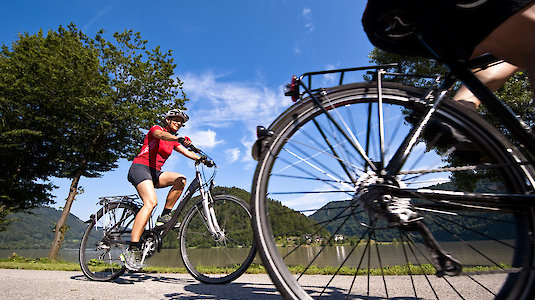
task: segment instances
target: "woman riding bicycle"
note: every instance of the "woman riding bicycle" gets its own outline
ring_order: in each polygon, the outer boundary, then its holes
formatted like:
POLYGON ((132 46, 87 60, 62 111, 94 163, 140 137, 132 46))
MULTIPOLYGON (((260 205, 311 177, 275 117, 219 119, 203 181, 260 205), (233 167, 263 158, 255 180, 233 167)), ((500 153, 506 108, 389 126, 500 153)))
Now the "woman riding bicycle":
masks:
MULTIPOLYGON (((421 35, 424 41, 434 49, 441 49, 441 55, 447 54, 464 60, 488 53, 507 62, 486 69, 477 73, 476 76, 493 91, 499 89, 518 69, 526 69, 529 75, 531 86, 535 86, 535 0, 479 0, 431 1, 423 0, 401 1, 379 1, 369 0, 363 19, 363 25, 372 43, 383 50, 409 55, 433 57, 430 51, 417 40, 417 35, 421 35)), ((466 87, 462 87, 453 99, 466 101, 467 106, 474 109, 479 105, 479 101, 466 87)))
POLYGON ((171 219, 171 211, 181 194, 186 183, 186 176, 175 172, 162 172, 161 167, 174 150, 193 160, 200 160, 200 156, 186 148, 192 143, 187 137, 184 142, 185 147, 179 143, 179 137, 175 135, 189 118, 185 113, 177 109, 172 109, 166 114, 164 127, 157 125, 152 126, 146 136, 140 152, 133 161, 128 174, 128 180, 133 184, 143 201, 143 206, 137 214, 132 229, 130 246, 123 253, 123 258, 127 267, 132 270, 138 270, 142 268, 141 262, 141 246, 139 240, 152 213, 157 204, 157 196, 154 188, 172 187, 167 196, 163 212, 157 219, 156 226, 160 226, 167 222, 171 219))

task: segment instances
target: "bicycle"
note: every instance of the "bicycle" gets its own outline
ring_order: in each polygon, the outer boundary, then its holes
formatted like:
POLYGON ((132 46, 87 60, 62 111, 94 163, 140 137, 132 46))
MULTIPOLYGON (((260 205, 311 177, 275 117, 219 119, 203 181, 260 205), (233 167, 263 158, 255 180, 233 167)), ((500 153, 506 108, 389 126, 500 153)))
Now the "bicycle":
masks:
POLYGON ((304 73, 292 79, 285 94, 297 102, 274 120, 268 128, 257 127, 258 139, 253 148, 253 155, 258 161, 252 188, 253 230, 263 264, 283 297, 289 299, 332 298, 464 298, 533 299, 535 291, 535 229, 534 162, 535 140, 530 129, 480 82, 470 70, 494 63, 497 59, 487 56, 464 62, 435 51, 450 71, 448 75, 435 78, 428 89, 418 88, 384 80, 414 75, 397 73, 395 64, 304 73), (458 80, 467 84, 488 110, 506 126, 506 130, 495 128, 477 114, 450 100, 447 94, 458 80), (434 137, 424 137, 429 120, 438 120, 460 133, 464 140, 444 143, 439 133, 434 137), (344 80, 356 72, 373 74, 373 81, 344 84, 344 80), (338 85, 323 88, 318 84, 326 76, 338 75, 338 85), (416 211, 419 217, 406 221, 396 217, 395 211, 416 211))
MULTIPOLYGON (((205 153, 192 145, 188 149, 208 158, 202 161, 195 161, 195 178, 183 193, 182 198, 170 221, 161 226, 155 227, 151 218, 141 238, 143 255, 142 262, 161 250, 163 239, 177 227, 181 258, 187 270, 193 277, 201 282, 211 284, 223 284, 233 281, 246 271, 254 259, 256 252, 250 221, 251 215, 248 203, 235 196, 222 194, 211 196, 212 189, 217 167, 205 153), (208 180, 202 163, 212 168, 213 172, 208 180), (201 199, 192 205, 191 201, 193 196, 199 190, 201 199), (195 251, 200 249, 206 252, 196 256, 195 251), (182 211, 188 211, 183 218, 179 219, 182 211), (217 260, 217 255, 223 255, 224 259, 217 260)), ((142 205, 137 195, 127 195, 128 196, 101 197, 98 203, 102 207, 87 220, 88 226, 82 238, 79 254, 80 266, 85 276, 94 281, 108 281, 116 279, 127 270, 120 258, 122 251, 128 246, 134 218, 142 205)))

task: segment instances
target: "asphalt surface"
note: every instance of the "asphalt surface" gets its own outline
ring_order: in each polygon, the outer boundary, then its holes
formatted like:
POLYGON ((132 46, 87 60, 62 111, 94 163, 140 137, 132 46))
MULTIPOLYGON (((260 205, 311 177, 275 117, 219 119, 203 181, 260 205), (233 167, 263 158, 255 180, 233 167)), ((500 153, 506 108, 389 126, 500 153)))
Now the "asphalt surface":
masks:
MULTIPOLYGON (((126 274, 113 282, 96 282, 88 280, 81 272, 53 271, 18 270, 0 269, 0 299, 187 299, 252 299, 256 300, 271 299, 282 299, 267 274, 254 275, 245 274, 232 283, 224 285, 211 285, 203 284, 195 280, 188 274, 156 274, 144 273, 126 274)), ((367 278, 363 277, 355 282, 353 299, 359 299, 427 299, 461 299, 451 289, 450 284, 456 287, 465 299, 491 299, 495 297, 476 285, 473 279, 487 287, 499 289, 504 278, 505 274, 495 274, 493 275, 480 275, 469 278, 465 276, 460 276, 449 278, 446 285, 444 279, 431 276, 427 278, 420 276, 413 276, 414 283, 419 292, 417 297, 406 297, 412 294, 412 289, 411 279, 407 276, 386 276, 385 281, 379 276, 371 276, 370 281, 370 286, 376 288, 366 295, 367 278), (436 290, 432 291, 426 287, 430 280, 436 290), (388 296, 384 291, 384 283, 388 283, 388 296)), ((307 288, 307 290, 321 292, 322 287, 330 280, 332 276, 322 275, 307 275, 300 280, 307 288)), ((353 276, 337 276, 331 286, 350 286, 353 276)), ((329 298, 338 297, 345 298, 343 291, 332 287, 329 291, 329 298)))
POLYGON ((200 283, 192 278, 189 274, 152 274, 140 273, 124 275, 114 282, 96 282, 90 281, 80 272, 53 271, 17 270, 0 269, 0 299, 256 299, 281 299, 276 289, 267 275, 253 275, 245 274, 232 283, 225 285, 208 285, 200 283))

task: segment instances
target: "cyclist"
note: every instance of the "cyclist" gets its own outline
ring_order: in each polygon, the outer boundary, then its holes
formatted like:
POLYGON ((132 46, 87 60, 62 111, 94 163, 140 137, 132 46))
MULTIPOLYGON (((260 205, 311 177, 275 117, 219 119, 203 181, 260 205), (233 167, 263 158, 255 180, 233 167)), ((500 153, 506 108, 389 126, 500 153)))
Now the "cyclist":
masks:
POLYGON ((153 210, 157 204, 156 188, 172 187, 167 196, 163 212, 157 219, 156 226, 160 226, 171 220, 171 211, 181 194, 186 183, 186 177, 176 172, 162 172, 161 167, 174 150, 193 160, 200 160, 200 156, 185 147, 191 145, 189 138, 185 138, 184 146, 178 142, 179 137, 175 135, 189 118, 182 110, 173 109, 167 112, 164 122, 166 126, 155 125, 151 127, 145 138, 140 152, 133 161, 128 174, 128 180, 133 184, 143 201, 143 206, 136 215, 132 229, 130 245, 121 256, 127 267, 132 270, 138 270, 142 268, 141 261, 141 246, 139 241, 153 210))
MULTIPOLYGON (((488 53, 507 62, 495 66, 476 73, 477 77, 493 91, 499 89, 511 75, 520 69, 527 69, 531 85, 535 87, 535 0, 451 0, 439 1, 417 0, 405 1, 387 0, 370 0, 363 17, 363 25, 372 43, 381 49, 406 55, 433 56, 416 38, 416 34, 410 30, 415 28, 428 44, 440 49, 444 52, 464 60, 488 53)), ((455 96, 454 100, 464 100, 468 107, 474 109, 479 105, 479 101, 466 87, 462 87, 455 96)))

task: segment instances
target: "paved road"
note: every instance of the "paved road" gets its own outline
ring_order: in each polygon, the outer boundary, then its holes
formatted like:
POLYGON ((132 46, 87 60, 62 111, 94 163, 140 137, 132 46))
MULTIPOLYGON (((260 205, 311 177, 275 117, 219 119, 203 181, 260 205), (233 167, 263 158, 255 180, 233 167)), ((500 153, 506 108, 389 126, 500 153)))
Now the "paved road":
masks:
MULTIPOLYGON (((95 282, 87 280, 81 272, 51 271, 17 270, 0 269, 0 299, 135 299, 251 299, 258 300, 282 299, 266 274, 256 275, 245 274, 234 282, 226 285, 208 285, 199 283, 188 274, 153 274, 141 273, 124 275, 114 282, 95 282)), ((457 298, 449 286, 450 283, 457 287, 465 299, 490 299, 494 297, 479 286, 474 285, 474 281, 465 276, 449 278, 447 285, 444 279, 431 276, 427 279, 420 276, 414 276, 413 280, 418 290, 418 299, 426 299, 435 298, 434 293, 438 294, 440 299, 448 299, 457 298), (436 289, 433 293, 428 287, 427 280, 431 281, 436 289)), ((406 276, 386 276, 389 288, 389 296, 394 299, 408 299, 402 295, 412 295, 412 287, 410 278, 406 276)), ((330 280, 332 276, 320 275, 311 275, 302 278, 302 283, 306 285, 308 290, 319 290, 330 280)), ((476 281, 487 287, 499 288, 504 278, 505 274, 475 276, 476 281)), ((371 299, 386 299, 383 287, 383 278, 374 275, 371 279, 371 286, 378 289, 370 292, 371 299)), ((355 299, 362 299, 366 298, 365 294, 361 295, 359 293, 366 290, 367 280, 359 280, 354 284, 355 299)), ((350 286, 353 276, 340 276, 332 282, 333 286, 350 286)), ((344 296, 336 288, 330 290, 330 296, 344 296)))
POLYGON ((256 299, 281 299, 278 293, 267 275, 244 275, 234 282, 226 285, 208 285, 199 283, 188 274, 130 274, 124 275, 118 280, 114 282, 94 282, 87 280, 81 272, 51 271, 17 270, 0 269, 0 299, 115 299, 256 299))

